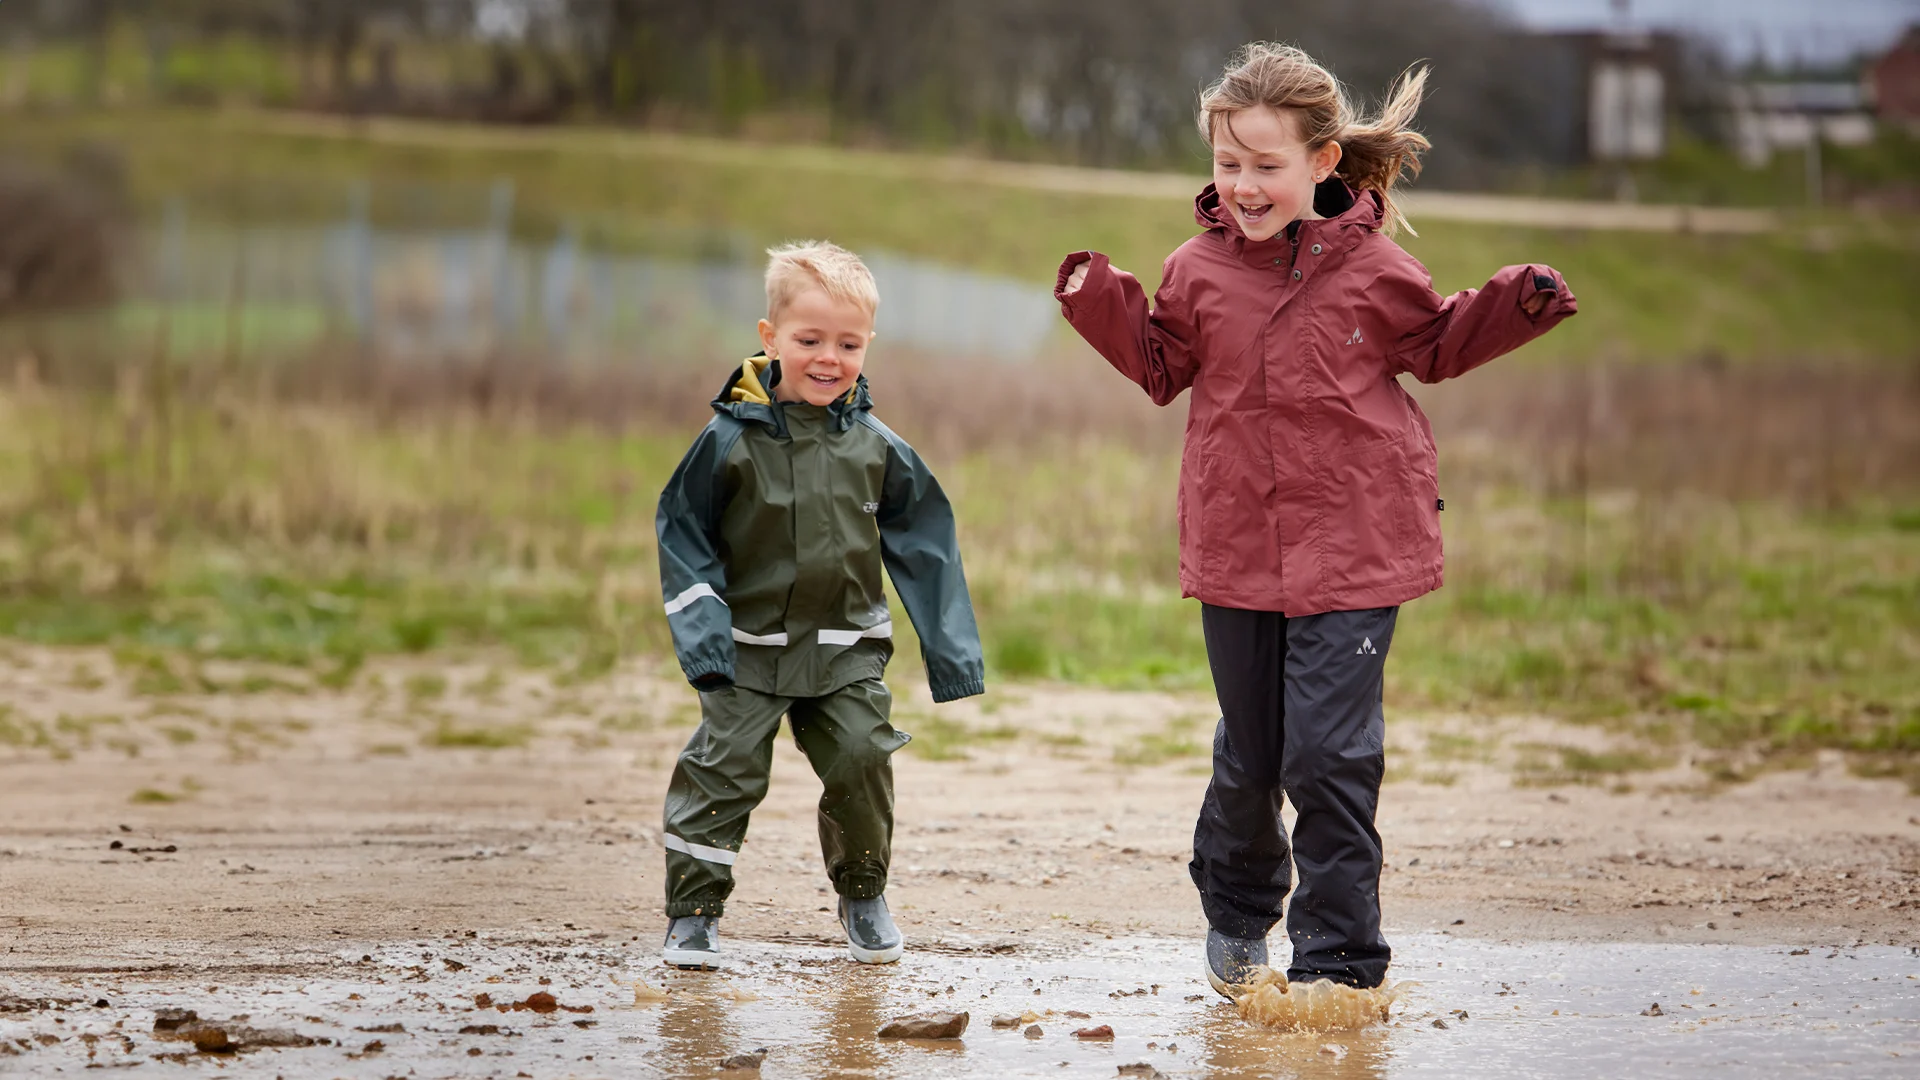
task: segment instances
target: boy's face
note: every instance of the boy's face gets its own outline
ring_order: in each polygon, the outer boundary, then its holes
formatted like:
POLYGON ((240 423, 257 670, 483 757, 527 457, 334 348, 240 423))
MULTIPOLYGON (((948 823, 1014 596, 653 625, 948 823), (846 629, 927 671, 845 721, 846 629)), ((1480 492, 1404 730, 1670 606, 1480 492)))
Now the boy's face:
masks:
POLYGON ((868 345, 874 335, 872 316, 857 304, 834 299, 816 287, 803 290, 775 316, 778 322, 761 319, 758 329, 767 355, 781 362, 781 380, 773 392, 778 400, 824 406, 830 404, 853 388, 863 366, 868 345))
POLYGON ((1249 240, 1262 241, 1278 235, 1290 222, 1313 216, 1314 185, 1332 172, 1342 154, 1337 142, 1310 152, 1299 134, 1293 117, 1264 106, 1256 106, 1219 118, 1213 140, 1213 177, 1216 189, 1249 240))

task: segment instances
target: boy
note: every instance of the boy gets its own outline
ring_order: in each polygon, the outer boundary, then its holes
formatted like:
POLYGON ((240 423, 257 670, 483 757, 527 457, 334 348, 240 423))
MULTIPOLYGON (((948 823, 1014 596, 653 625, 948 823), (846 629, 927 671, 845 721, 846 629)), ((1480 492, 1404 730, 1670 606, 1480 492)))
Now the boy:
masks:
POLYGON ((889 724, 890 695, 881 677, 892 652, 892 625, 879 574, 883 563, 918 634, 936 703, 984 693, 983 661, 948 500, 912 448, 873 417, 863 366, 879 298, 871 275, 857 256, 824 241, 771 249, 766 278, 768 315, 758 323, 764 352, 746 360, 711 403, 715 412, 663 490, 656 519, 665 607, 681 667, 701 696, 702 722, 678 760, 665 800, 667 964, 693 970, 719 966, 717 928, 751 812, 767 791, 773 744, 782 714, 824 786, 818 821, 823 854, 853 959, 876 964, 898 961, 905 947, 884 900, 893 820, 891 754, 911 738, 889 724))

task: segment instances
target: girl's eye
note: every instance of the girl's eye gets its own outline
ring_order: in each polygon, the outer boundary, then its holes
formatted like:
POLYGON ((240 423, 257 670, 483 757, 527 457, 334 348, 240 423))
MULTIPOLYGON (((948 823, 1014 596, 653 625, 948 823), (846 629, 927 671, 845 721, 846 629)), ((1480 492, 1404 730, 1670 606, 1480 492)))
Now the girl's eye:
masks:
POLYGON ((797 341, 803 348, 811 348, 818 345, 818 339, 802 337, 797 341))

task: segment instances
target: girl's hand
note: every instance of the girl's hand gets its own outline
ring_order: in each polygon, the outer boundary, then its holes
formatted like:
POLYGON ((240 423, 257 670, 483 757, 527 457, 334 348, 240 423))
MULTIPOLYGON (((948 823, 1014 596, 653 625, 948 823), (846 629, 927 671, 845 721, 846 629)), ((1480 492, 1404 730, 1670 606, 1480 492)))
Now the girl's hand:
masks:
POLYGON ((1522 302, 1523 311, 1530 317, 1537 317, 1544 311, 1550 301, 1557 293, 1557 287, 1551 275, 1535 273, 1534 282, 1536 291, 1522 302))
POLYGON ((1078 292, 1082 288, 1088 274, 1091 262, 1081 262, 1072 270, 1063 290, 1063 295, 1072 295, 1078 292))

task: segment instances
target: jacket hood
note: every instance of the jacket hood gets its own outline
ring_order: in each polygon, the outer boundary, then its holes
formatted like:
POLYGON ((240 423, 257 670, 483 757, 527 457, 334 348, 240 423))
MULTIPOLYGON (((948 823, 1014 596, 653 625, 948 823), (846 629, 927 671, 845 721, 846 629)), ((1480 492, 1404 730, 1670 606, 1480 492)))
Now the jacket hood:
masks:
POLYGON ((1323 181, 1315 188, 1314 209, 1322 219, 1293 222, 1273 237, 1262 241, 1249 240, 1213 183, 1209 183, 1195 199, 1195 219, 1204 229, 1217 230, 1235 251, 1251 261, 1266 261, 1277 248, 1291 249, 1295 234, 1331 237, 1340 247, 1351 247, 1369 233, 1378 231, 1384 220, 1384 207, 1378 192, 1356 190, 1336 176, 1323 181))
MULTIPOLYGON (((711 403, 715 411, 733 416, 737 419, 765 424, 777 432, 785 431, 781 408, 776 407, 773 391, 781 381, 780 363, 761 352, 747 358, 730 375, 711 403)), ((841 432, 851 427, 857 414, 871 409, 872 401, 865 376, 861 375, 849 391, 826 408, 841 432)))

